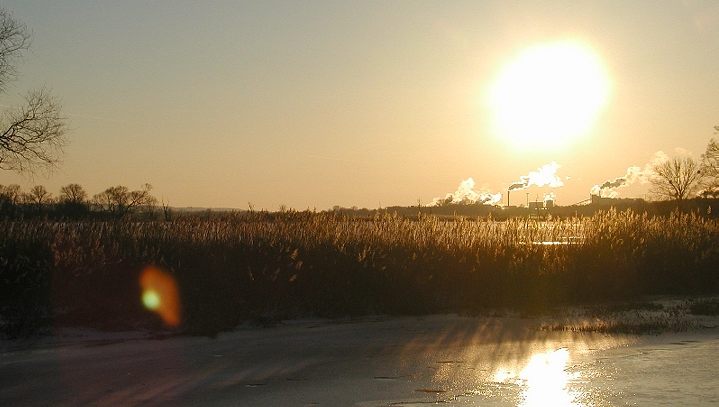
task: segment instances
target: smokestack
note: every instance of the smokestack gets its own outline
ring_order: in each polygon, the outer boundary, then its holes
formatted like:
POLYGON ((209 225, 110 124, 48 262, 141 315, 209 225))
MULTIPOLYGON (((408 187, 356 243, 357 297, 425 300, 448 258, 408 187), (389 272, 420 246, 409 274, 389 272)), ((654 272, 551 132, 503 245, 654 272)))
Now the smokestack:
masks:
POLYGON ((507 194, 507 207, 511 206, 510 205, 510 195, 511 189, 508 189, 507 194))

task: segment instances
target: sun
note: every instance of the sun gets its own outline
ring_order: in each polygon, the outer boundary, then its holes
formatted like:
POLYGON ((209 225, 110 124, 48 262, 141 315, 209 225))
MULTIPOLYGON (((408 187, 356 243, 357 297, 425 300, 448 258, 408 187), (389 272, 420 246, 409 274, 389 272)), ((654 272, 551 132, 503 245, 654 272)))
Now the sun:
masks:
POLYGON ((564 148, 581 136, 587 134, 594 125, 599 114, 607 104, 610 90, 609 79, 600 57, 587 45, 574 41, 562 41, 538 45, 525 49, 506 65, 490 87, 488 94, 488 103, 493 119, 493 133, 506 140, 518 148, 535 150, 564 148))

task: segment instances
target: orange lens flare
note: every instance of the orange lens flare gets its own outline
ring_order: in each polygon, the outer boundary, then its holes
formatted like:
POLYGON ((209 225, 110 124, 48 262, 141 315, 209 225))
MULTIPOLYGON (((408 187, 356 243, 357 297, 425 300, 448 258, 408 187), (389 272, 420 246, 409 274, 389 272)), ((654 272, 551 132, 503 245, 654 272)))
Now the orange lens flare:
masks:
POLYGON ((142 303, 147 309, 157 313, 162 319, 166 326, 175 327, 179 325, 181 321, 180 314, 180 304, 178 287, 173 277, 169 274, 153 266, 150 266, 144 269, 140 277, 140 285, 142 290, 141 299, 142 303))

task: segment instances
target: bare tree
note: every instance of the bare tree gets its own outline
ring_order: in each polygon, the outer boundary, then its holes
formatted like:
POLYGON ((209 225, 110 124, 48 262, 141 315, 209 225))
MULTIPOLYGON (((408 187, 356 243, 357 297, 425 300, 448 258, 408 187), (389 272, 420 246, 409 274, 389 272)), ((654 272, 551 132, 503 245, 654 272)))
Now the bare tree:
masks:
POLYGON ((129 203, 127 207, 126 213, 137 210, 143 210, 149 213, 153 214, 157 203, 157 199, 149 193, 153 188, 151 184, 147 183, 137 190, 130 191, 129 196, 129 203))
POLYGON ((12 215, 16 211, 22 197, 20 186, 15 184, 13 184, 6 186, 0 185, 0 215, 12 215))
POLYGON ((94 204, 100 209, 109 212, 118 217, 122 217, 138 208, 144 207, 148 210, 155 205, 158 200, 150 194, 152 187, 150 184, 145 184, 138 190, 131 191, 125 186, 119 186, 111 187, 93 197, 94 204))
POLYGON ((690 157, 676 157, 657 164, 652 168, 653 172, 649 179, 651 186, 650 192, 661 199, 673 199, 680 201, 694 196, 700 185, 702 178, 701 166, 699 162, 690 157))
POLYGON ((23 24, 15 20, 7 10, 0 9, 0 89, 4 89, 6 83, 16 75, 15 61, 21 57, 23 52, 29 48, 30 44, 30 36, 27 27, 23 24))
MULTIPOLYGON (((707 146, 705 153, 702 156, 702 167, 701 169, 704 176, 703 188, 704 187, 703 195, 708 196, 715 196, 719 195, 719 144, 715 139, 711 139, 707 146)), ((719 133, 719 126, 715 126, 715 130, 719 133)))
POLYGON ((0 200, 6 203, 11 205, 15 205, 19 204, 22 197, 22 194, 20 186, 16 184, 12 184, 6 186, 0 185, 0 200))
POLYGON ((46 190, 45 186, 37 185, 32 187, 28 193, 24 194, 24 199, 26 203, 37 206, 39 208, 52 202, 52 194, 46 190))
POLYGON ((106 190, 94 196, 93 199, 94 203, 101 209, 114 214, 120 214, 124 212, 124 209, 127 205, 128 201, 129 189, 125 186, 108 187, 106 190))
MULTIPOLYGON (((28 92, 24 105, 8 111, 0 116, 0 170, 31 171, 38 167, 51 167, 55 165, 65 143, 65 121, 58 103, 46 89, 28 92)), ((15 20, 6 10, 0 9, 0 91, 16 75, 15 62, 30 45, 30 37, 26 26, 15 20)))
POLYGON ((64 203, 80 204, 84 203, 87 199, 87 194, 81 185, 73 183, 65 186, 61 187, 59 200, 64 203))
POLYGON ((85 217, 91 208, 87 199, 87 194, 81 185, 75 183, 71 183, 60 188, 60 194, 58 198, 58 204, 55 209, 57 214, 64 217, 78 219, 85 217))

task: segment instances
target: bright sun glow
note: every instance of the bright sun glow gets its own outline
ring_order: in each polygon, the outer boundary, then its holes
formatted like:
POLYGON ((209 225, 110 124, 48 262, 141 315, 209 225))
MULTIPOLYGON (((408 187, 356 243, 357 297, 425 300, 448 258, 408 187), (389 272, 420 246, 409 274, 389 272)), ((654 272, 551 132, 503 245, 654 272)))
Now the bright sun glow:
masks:
POLYGON ((494 132, 517 147, 528 149, 553 149, 565 146, 574 139, 587 133, 593 125, 599 113, 606 104, 609 93, 609 81, 600 59, 588 46, 574 41, 563 41, 535 46, 525 50, 506 66, 490 89, 488 102, 494 118, 494 132))

